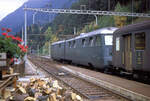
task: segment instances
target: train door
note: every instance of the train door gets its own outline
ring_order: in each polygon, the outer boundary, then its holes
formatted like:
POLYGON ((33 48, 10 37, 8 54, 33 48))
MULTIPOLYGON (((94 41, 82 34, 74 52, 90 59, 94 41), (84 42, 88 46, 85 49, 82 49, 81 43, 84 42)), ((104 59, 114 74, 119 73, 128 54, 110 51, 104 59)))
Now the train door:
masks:
POLYGON ((132 59, 131 46, 131 34, 129 35, 124 36, 124 56, 125 54, 124 59, 125 69, 129 71, 132 70, 132 59))

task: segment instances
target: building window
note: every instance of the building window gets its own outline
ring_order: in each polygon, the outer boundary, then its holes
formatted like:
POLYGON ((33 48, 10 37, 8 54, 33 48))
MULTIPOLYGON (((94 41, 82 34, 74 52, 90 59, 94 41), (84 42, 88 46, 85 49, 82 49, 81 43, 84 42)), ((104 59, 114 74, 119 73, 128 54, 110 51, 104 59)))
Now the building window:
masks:
POLYGON ((120 51, 120 38, 118 36, 116 39, 116 51, 120 51))
POLYGON ((145 32, 141 32, 143 33, 136 33, 135 36, 135 49, 138 50, 144 50, 145 48, 145 32))

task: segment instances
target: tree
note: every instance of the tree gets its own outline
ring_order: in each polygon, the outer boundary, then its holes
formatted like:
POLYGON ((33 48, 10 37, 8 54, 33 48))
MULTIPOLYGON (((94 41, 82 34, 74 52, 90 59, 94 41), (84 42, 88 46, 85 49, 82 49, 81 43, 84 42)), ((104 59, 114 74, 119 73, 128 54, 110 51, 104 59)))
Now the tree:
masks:
MULTIPOLYGON (((117 27, 124 27, 122 26, 126 25, 127 17, 125 16, 114 16, 115 24, 117 27)), ((124 6, 121 6, 119 2, 118 3, 115 8, 115 12, 129 12, 129 8, 124 6)))
POLYGON ((45 40, 46 38, 46 42, 47 41, 51 40, 52 32, 51 27, 48 27, 48 28, 45 33, 46 35, 45 40))

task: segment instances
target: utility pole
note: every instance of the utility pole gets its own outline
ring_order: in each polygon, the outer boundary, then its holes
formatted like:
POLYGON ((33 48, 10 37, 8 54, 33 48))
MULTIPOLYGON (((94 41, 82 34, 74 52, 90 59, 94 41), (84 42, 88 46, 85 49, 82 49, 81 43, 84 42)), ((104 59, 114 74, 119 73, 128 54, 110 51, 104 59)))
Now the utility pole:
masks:
POLYGON ((38 55, 39 57, 39 45, 37 45, 38 55))
POLYGON ((96 25, 98 25, 97 19, 97 15, 94 15, 96 19, 96 25))
POLYGON ((76 35, 76 27, 74 27, 74 35, 76 35))
POLYGON ((108 11, 110 11, 110 0, 108 0, 108 11))
MULTIPOLYGON (((131 10, 132 8, 132 14, 133 12, 133 2, 134 4, 133 0, 132 0, 132 4, 130 5, 132 5, 131 10)), ((133 23, 133 15, 132 17, 132 25, 133 23)))
POLYGON ((49 58, 50 56, 50 41, 49 43, 49 58))
MULTIPOLYGON (((25 22, 25 46, 27 46, 27 10, 25 10, 25 16, 24 14, 25 22)), ((25 59, 25 63, 27 60, 27 54, 26 52, 25 59)), ((25 3, 25 8, 27 8, 26 4, 25 3)))
POLYGON ((22 38, 24 44, 24 31, 22 26, 22 38))
POLYGON ((33 24, 35 24, 35 16, 37 13, 38 12, 34 12, 33 17, 33 24))

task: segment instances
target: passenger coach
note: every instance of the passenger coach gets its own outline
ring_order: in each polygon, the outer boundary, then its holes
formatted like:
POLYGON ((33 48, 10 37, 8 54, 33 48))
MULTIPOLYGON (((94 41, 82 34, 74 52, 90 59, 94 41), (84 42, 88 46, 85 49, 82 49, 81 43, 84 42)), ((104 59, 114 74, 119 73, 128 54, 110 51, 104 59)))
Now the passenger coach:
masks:
POLYGON ((104 28, 93 31, 88 33, 82 34, 79 36, 68 40, 62 41, 57 42, 52 44, 52 58, 58 60, 64 60, 69 62, 72 63, 84 65, 91 66, 97 68, 103 69, 109 67, 112 63, 112 46, 113 32, 118 28, 112 27, 106 27, 108 28, 104 28))
POLYGON ((52 59, 62 61, 64 58, 65 60, 65 41, 57 41, 59 42, 52 43, 51 48, 51 57, 52 59))
POLYGON ((146 21, 141 23, 135 24, 130 25, 117 30, 116 32, 115 30, 113 41, 114 39, 113 54, 113 66, 120 69, 121 70, 129 72, 134 74, 149 75, 150 71, 150 21, 146 21))

